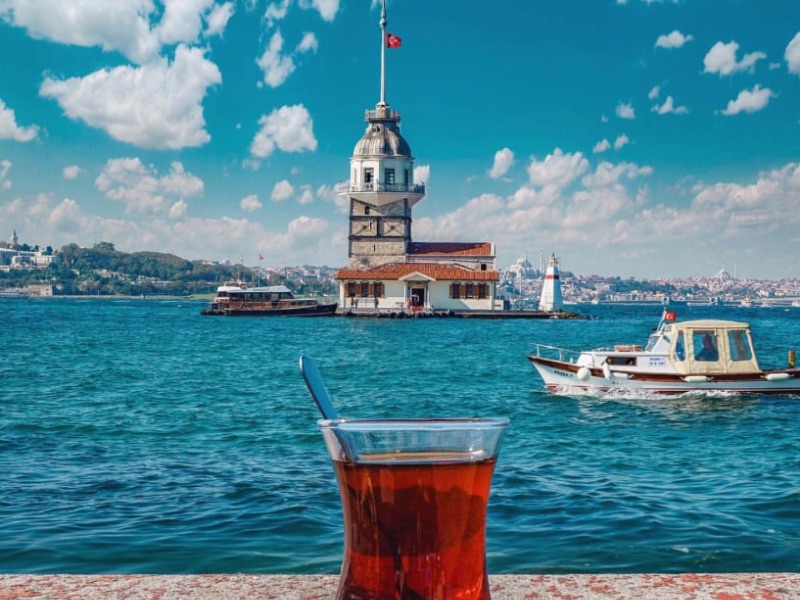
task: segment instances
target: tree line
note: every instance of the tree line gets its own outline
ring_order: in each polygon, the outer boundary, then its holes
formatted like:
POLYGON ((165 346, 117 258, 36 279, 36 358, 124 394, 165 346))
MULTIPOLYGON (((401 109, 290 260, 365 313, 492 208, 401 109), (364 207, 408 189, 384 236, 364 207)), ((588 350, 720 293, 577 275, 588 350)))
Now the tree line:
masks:
POLYGON ((128 253, 117 250, 111 242, 101 242, 88 249, 73 243, 66 245, 53 253, 54 259, 49 267, 34 269, 14 269, 0 272, 0 288, 13 288, 44 284, 52 286, 54 295, 165 295, 186 296, 195 294, 212 293, 220 283, 233 279, 239 279, 264 285, 288 284, 297 294, 312 291, 318 293, 331 293, 334 286, 330 283, 288 281, 287 276, 273 275, 266 280, 252 269, 241 266, 187 260, 172 254, 146 251, 128 253))

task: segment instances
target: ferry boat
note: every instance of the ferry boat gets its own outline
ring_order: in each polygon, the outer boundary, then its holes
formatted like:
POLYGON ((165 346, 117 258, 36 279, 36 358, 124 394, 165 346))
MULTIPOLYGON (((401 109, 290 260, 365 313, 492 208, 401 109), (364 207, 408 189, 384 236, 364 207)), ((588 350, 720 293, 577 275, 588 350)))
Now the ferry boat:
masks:
POLYGON ((335 314, 337 303, 323 303, 314 298, 296 298, 290 289, 284 286, 271 286, 249 287, 243 282, 229 282, 218 287, 215 297, 208 308, 201 311, 201 315, 222 316, 331 316, 335 314))
POLYGON ((699 320, 675 322, 675 312, 665 311, 657 328, 644 347, 634 344, 578 352, 536 343, 534 352, 528 356, 550 392, 595 392, 625 395, 728 392, 738 394, 800 394, 800 370, 794 366, 794 351, 789 351, 788 368, 765 370, 760 368, 753 344, 750 325, 742 322, 719 320, 699 320))

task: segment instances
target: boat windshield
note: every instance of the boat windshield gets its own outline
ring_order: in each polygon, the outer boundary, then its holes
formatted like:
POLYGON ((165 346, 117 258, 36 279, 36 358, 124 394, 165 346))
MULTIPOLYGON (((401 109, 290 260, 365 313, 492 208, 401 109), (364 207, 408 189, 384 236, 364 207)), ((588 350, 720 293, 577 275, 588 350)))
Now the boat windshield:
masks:
POLYGON ((752 341, 746 331, 740 330, 728 330, 728 343, 731 361, 748 361, 753 358, 752 341))
POLYGON ((660 332, 658 332, 651 335, 646 345, 645 350, 646 352, 650 352, 655 350, 659 342, 663 339, 666 344, 669 345, 670 341, 669 337, 660 332))

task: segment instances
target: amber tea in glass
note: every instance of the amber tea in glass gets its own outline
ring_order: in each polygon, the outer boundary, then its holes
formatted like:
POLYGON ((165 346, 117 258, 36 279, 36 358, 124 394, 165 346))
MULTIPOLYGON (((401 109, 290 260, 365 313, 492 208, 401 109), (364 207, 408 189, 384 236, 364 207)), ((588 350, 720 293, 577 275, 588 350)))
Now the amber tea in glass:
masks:
POLYGON ((486 600, 490 598, 485 555, 485 527, 489 490, 501 439, 508 422, 504 419, 413 419, 409 420, 325 420, 320 423, 336 472, 343 507, 345 542, 341 575, 336 600, 486 600))

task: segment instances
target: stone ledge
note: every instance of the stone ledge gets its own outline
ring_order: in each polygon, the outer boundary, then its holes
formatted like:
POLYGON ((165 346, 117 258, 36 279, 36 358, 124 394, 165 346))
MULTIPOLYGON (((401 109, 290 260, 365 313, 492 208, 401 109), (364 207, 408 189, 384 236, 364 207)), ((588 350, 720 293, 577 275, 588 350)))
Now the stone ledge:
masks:
MULTIPOLYGON (((338 579, 336 575, 234 575, 0 575, 0 600, 34 599, 59 600, 171 600, 175 599, 240 600, 266 599, 285 600, 327 600, 333 597, 338 579)), ((641 574, 609 575, 491 575, 490 582, 493 600, 626 600, 794 600, 800 598, 800 573, 743 573, 739 574, 641 574)))

